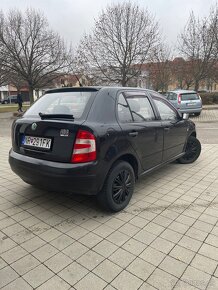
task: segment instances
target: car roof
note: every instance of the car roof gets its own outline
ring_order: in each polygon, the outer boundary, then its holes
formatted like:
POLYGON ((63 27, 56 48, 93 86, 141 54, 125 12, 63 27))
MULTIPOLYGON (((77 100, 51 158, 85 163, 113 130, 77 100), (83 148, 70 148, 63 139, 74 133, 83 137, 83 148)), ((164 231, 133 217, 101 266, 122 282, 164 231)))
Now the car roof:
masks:
POLYGON ((85 91, 94 91, 92 92, 104 90, 119 91, 123 90, 136 91, 146 91, 151 93, 154 92, 160 95, 160 97, 164 97, 161 94, 155 91, 149 89, 136 87, 127 87, 103 86, 86 86, 82 87, 66 87, 50 89, 45 91, 45 93, 50 93, 67 92, 85 91))
POLYGON ((180 94, 187 93, 196 93, 196 91, 192 90, 186 90, 178 89, 176 90, 167 91, 169 92, 167 93, 171 92, 180 94))

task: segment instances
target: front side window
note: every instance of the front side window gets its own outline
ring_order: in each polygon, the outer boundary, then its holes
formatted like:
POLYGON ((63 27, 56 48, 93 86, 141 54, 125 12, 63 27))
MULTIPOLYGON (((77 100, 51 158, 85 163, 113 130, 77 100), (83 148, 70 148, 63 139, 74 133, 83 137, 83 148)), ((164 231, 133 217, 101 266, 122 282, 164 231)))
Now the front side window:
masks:
POLYGON ((154 101, 160 114, 161 120, 177 120, 177 115, 175 111, 167 104, 163 101, 159 99, 154 99, 154 101))

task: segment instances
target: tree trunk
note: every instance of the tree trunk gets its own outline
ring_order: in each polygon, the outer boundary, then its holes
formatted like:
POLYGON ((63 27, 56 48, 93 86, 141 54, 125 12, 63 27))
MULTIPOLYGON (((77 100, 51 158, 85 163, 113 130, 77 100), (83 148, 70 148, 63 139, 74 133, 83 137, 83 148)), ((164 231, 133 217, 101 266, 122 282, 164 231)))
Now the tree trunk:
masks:
POLYGON ((127 85, 127 80, 125 76, 124 75, 121 81, 121 83, 122 87, 126 87, 127 85))
POLYGON ((199 81, 197 79, 195 82, 195 91, 197 92, 199 88, 199 81))
POLYGON ((32 85, 29 85, 29 94, 30 104, 33 104, 34 100, 33 95, 33 91, 34 89, 32 85))

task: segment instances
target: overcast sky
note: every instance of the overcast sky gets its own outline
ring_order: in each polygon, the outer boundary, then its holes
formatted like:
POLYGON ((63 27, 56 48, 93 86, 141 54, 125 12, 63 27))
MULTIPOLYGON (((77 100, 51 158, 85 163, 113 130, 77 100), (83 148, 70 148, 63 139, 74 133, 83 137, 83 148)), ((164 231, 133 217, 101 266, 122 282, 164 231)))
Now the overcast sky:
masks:
MULTIPOLYGON (((27 7, 31 7, 42 10, 49 22, 50 26, 64 36, 64 38, 75 46, 84 32, 89 32, 94 24, 94 19, 96 19, 103 8, 112 3, 123 2, 123 0, 113 0, 115 1, 107 0, 0 0, 0 8, 5 12, 12 8, 18 8, 24 11, 27 7)), ((159 22, 163 34, 169 43, 176 43, 177 39, 177 35, 181 30, 189 17, 189 13, 193 10, 195 14, 201 17, 206 16, 209 12, 211 5, 215 4, 216 0, 139 0, 137 1, 133 1, 146 8, 154 15, 159 22)))

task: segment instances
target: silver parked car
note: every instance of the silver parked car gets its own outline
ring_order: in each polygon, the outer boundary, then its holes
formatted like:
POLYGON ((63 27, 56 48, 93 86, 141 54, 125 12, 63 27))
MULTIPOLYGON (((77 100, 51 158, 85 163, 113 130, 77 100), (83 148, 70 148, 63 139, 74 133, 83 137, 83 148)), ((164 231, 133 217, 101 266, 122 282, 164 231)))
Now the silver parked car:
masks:
POLYGON ((194 91, 188 90, 173 90, 175 91, 171 91, 167 92, 166 97, 181 113, 186 113, 193 114, 197 116, 199 116, 202 110, 202 101, 198 93, 194 91))

